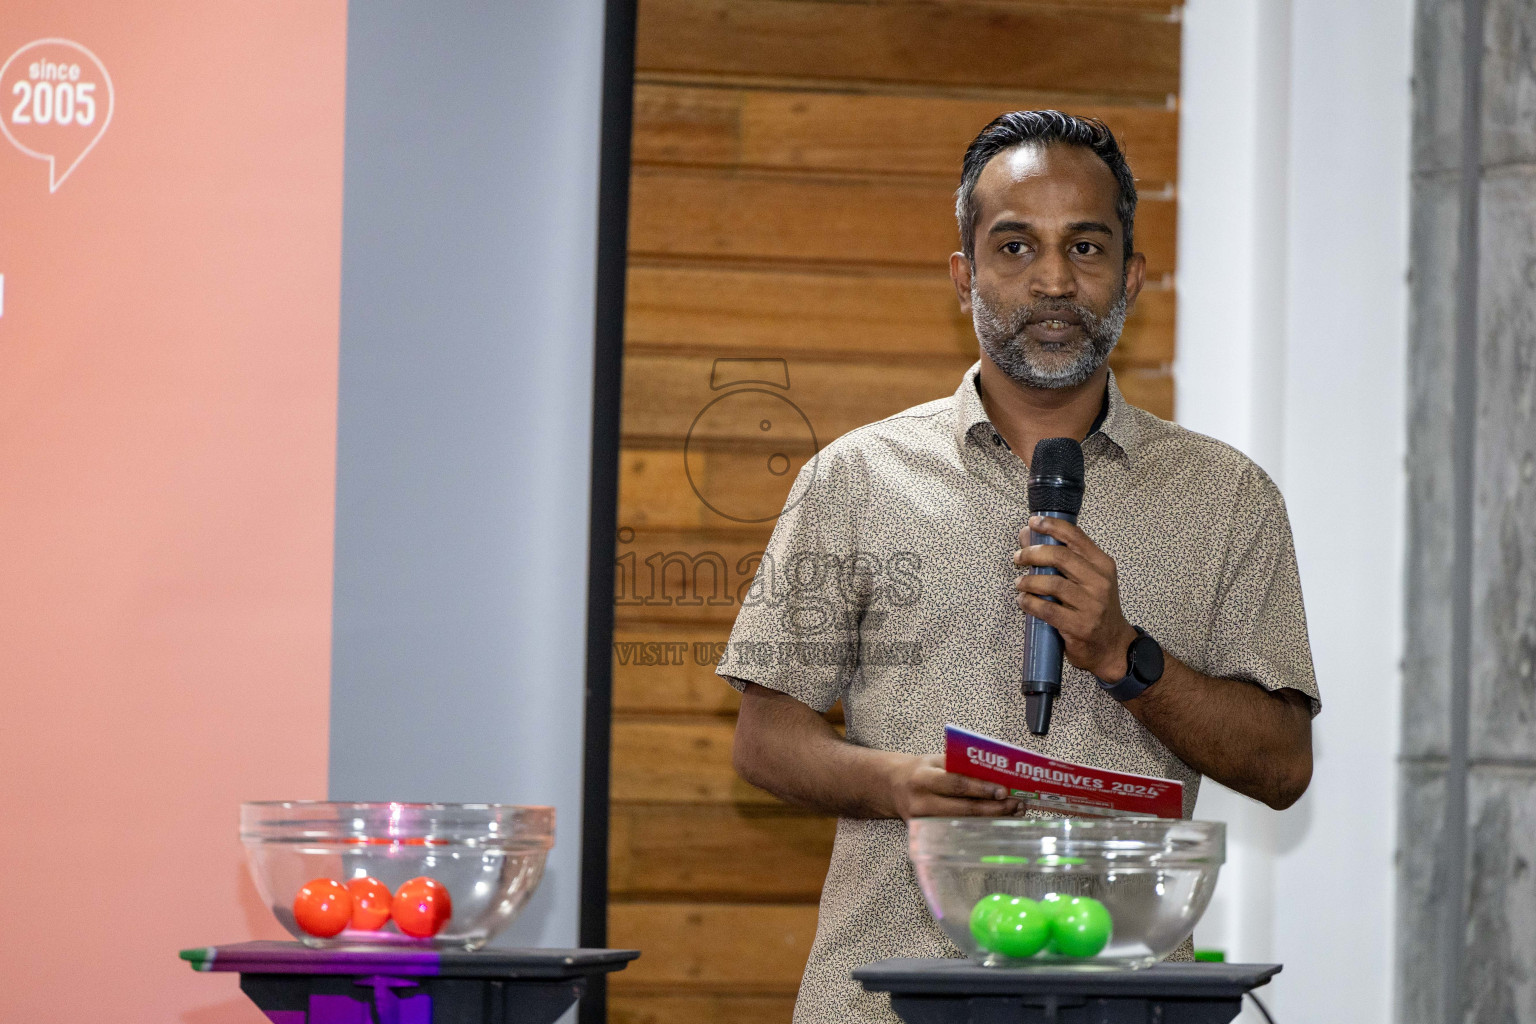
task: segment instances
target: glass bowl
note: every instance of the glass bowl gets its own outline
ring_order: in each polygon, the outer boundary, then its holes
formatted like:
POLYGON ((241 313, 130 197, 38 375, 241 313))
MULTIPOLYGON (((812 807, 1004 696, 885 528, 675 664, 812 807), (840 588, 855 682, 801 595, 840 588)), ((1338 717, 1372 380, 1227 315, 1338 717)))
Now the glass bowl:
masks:
POLYGON ((481 804, 292 802, 249 802, 241 806, 241 837, 256 888, 281 924, 298 940, 315 948, 362 943, 478 949, 516 917, 540 883, 548 850, 553 846, 555 810, 551 807, 481 804), (295 918, 295 900, 302 888, 315 879, 330 879, 342 884, 370 876, 396 893, 406 881, 427 876, 447 888, 452 911, 436 935, 413 939, 391 919, 376 930, 348 927, 333 936, 309 934, 295 918))
MULTIPOLYGON (((934 919, 954 943, 972 959, 987 966, 1078 965, 1089 967, 1145 967, 1167 956, 1190 934, 1208 905, 1225 853, 1224 823, 1144 818, 1077 819, 929 818, 910 821, 909 846, 919 885, 934 919), (1039 902, 1050 895, 1041 905, 1047 939, 1038 952, 1026 953, 1034 942, 998 940, 986 915, 1016 896, 1039 902), (1109 939, 1095 952, 1081 941, 1056 940, 1061 928, 1075 924, 1090 931, 1107 927, 1109 939), (1062 907, 1073 897, 1079 897, 1080 915, 1062 922, 1062 907), (1099 901, 1108 918, 1087 906, 1088 901, 1099 901), (977 905, 993 894, 1001 894, 980 910, 977 905)), ((1023 923, 1009 922, 1021 935, 1033 929, 1030 905, 1025 903, 1023 923)))

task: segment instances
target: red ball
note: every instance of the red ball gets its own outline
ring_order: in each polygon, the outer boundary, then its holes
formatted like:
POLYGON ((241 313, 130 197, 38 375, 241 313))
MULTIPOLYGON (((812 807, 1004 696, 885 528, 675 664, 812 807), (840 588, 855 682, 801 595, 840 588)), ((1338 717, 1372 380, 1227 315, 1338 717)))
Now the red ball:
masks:
POLYGON ((349 927, 357 930, 372 931, 380 929, 390 919, 392 898, 389 888, 377 879, 370 877, 350 879, 345 886, 352 898, 352 910, 349 927))
POLYGON ((349 925, 353 910, 353 901, 350 892, 336 880, 320 878, 310 881, 300 889, 294 901, 293 911, 296 922, 303 931, 314 936, 328 938, 337 935, 349 925))
POLYGON ((391 906, 392 917, 400 931, 414 938, 429 938, 435 935, 447 924, 452 912, 452 902, 447 888, 432 878, 423 876, 404 882, 396 892, 391 906))

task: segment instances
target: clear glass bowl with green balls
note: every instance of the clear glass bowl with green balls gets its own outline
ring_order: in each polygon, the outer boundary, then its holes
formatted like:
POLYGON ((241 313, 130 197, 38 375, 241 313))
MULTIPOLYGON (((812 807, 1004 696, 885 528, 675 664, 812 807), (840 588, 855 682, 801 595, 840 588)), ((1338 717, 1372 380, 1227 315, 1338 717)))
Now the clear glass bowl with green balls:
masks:
POLYGON ((1151 965, 1174 951, 1191 933, 1209 903, 1225 853, 1225 824, 1137 817, 1096 819, 948 818, 913 819, 909 824, 909 850, 923 896, 940 927, 966 955, 983 965, 1017 967, 1037 964, 1135 968, 1151 965))

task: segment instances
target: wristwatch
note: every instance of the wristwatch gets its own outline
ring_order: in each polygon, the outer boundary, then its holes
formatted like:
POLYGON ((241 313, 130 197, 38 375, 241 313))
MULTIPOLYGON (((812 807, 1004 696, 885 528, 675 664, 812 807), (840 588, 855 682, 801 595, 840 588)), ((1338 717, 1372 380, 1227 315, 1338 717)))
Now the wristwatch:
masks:
POLYGON ((1141 627, 1132 625, 1138 635, 1130 644, 1127 653, 1127 674, 1116 682, 1099 679, 1100 688, 1119 701, 1124 702, 1138 697, 1161 678, 1164 668, 1164 657, 1160 644, 1141 627))

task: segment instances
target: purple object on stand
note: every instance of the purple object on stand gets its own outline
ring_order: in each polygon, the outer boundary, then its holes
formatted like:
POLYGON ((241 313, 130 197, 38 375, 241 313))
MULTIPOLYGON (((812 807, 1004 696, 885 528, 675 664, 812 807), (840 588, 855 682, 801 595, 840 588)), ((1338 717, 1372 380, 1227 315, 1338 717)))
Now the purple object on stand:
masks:
POLYGON ((478 1024, 499 1021, 551 1024, 582 996, 590 977, 620 970, 639 955, 638 951, 593 949, 456 950, 361 946, 312 949, 296 942, 251 942, 183 950, 180 956, 199 971, 240 972, 241 988, 274 1024, 478 1024))

